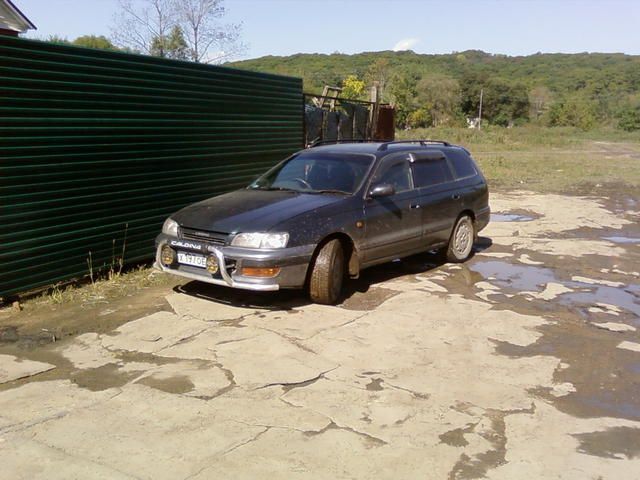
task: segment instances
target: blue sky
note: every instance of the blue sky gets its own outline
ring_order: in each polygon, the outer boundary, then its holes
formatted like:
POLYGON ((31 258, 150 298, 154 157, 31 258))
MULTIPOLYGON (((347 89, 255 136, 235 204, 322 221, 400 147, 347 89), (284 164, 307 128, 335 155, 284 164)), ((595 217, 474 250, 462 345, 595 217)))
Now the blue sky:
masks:
MULTIPOLYGON (((419 53, 444 53, 474 49, 511 55, 524 55, 539 52, 621 52, 640 55, 640 0, 452 0, 446 1, 404 0, 226 0, 227 21, 243 23, 242 39, 249 47, 243 58, 252 58, 267 55, 287 55, 295 53, 348 53, 409 48, 419 53)), ((109 35, 113 17, 118 7, 118 0, 13 0, 39 29, 29 36, 45 37, 54 34, 72 39, 83 34, 109 35)))

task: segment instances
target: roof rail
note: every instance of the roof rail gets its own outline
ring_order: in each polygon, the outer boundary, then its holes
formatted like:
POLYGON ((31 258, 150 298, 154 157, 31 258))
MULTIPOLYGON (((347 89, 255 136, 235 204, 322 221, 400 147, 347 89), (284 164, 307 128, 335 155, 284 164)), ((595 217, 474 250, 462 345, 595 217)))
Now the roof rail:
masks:
POLYGON ((349 143, 359 143, 376 142, 372 140, 358 139, 340 139, 338 140, 318 140, 311 143, 307 148, 312 148, 318 146, 330 144, 349 143))
POLYGON ((387 150, 389 145, 419 143, 422 147, 430 144, 440 144, 444 146, 451 146, 451 144, 445 141, 425 139, 417 140, 402 140, 386 142, 381 145, 378 149, 378 151, 383 151, 387 150))

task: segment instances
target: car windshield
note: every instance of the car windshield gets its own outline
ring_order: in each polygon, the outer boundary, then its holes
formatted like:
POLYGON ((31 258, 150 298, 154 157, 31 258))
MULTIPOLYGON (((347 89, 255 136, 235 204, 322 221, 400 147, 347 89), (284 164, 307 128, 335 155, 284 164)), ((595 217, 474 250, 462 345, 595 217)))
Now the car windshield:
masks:
POLYGON ((358 190, 364 179, 373 161, 373 156, 358 154, 336 154, 313 152, 306 152, 292 158, 288 161, 271 170, 252 183, 248 188, 266 190, 284 190, 308 193, 334 193, 351 194, 358 190))

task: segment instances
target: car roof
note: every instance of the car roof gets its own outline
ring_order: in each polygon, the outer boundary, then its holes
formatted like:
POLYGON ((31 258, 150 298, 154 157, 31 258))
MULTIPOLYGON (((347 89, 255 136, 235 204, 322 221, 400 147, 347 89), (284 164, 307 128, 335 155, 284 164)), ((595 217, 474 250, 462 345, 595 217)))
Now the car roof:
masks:
POLYGON ((453 149, 462 150, 468 153, 466 149, 460 146, 442 143, 420 143, 420 140, 415 140, 415 143, 410 143, 413 141, 409 140, 401 143, 379 142, 348 142, 322 145, 308 148, 301 152, 311 152, 339 154, 371 154, 379 158, 392 153, 421 150, 429 151, 438 150, 446 152, 448 150, 453 149))

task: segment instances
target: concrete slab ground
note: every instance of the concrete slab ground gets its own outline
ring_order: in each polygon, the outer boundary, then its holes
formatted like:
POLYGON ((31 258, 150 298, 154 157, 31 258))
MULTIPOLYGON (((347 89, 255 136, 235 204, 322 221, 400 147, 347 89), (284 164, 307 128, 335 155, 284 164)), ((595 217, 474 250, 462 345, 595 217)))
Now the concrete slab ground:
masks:
POLYGON ((606 239, 640 237, 640 211, 617 211, 609 199, 514 192, 492 196, 492 208, 499 216, 479 237, 473 259, 462 265, 442 264, 435 255, 425 254, 364 271, 361 279, 350 283, 343 304, 333 307, 309 304, 301 293, 253 294, 190 282, 166 292, 166 307, 106 331, 95 329, 60 342, 22 348, 19 342, 0 344, 0 477, 14 479, 350 479, 640 479, 640 354, 635 346, 640 345, 640 244, 606 239))

